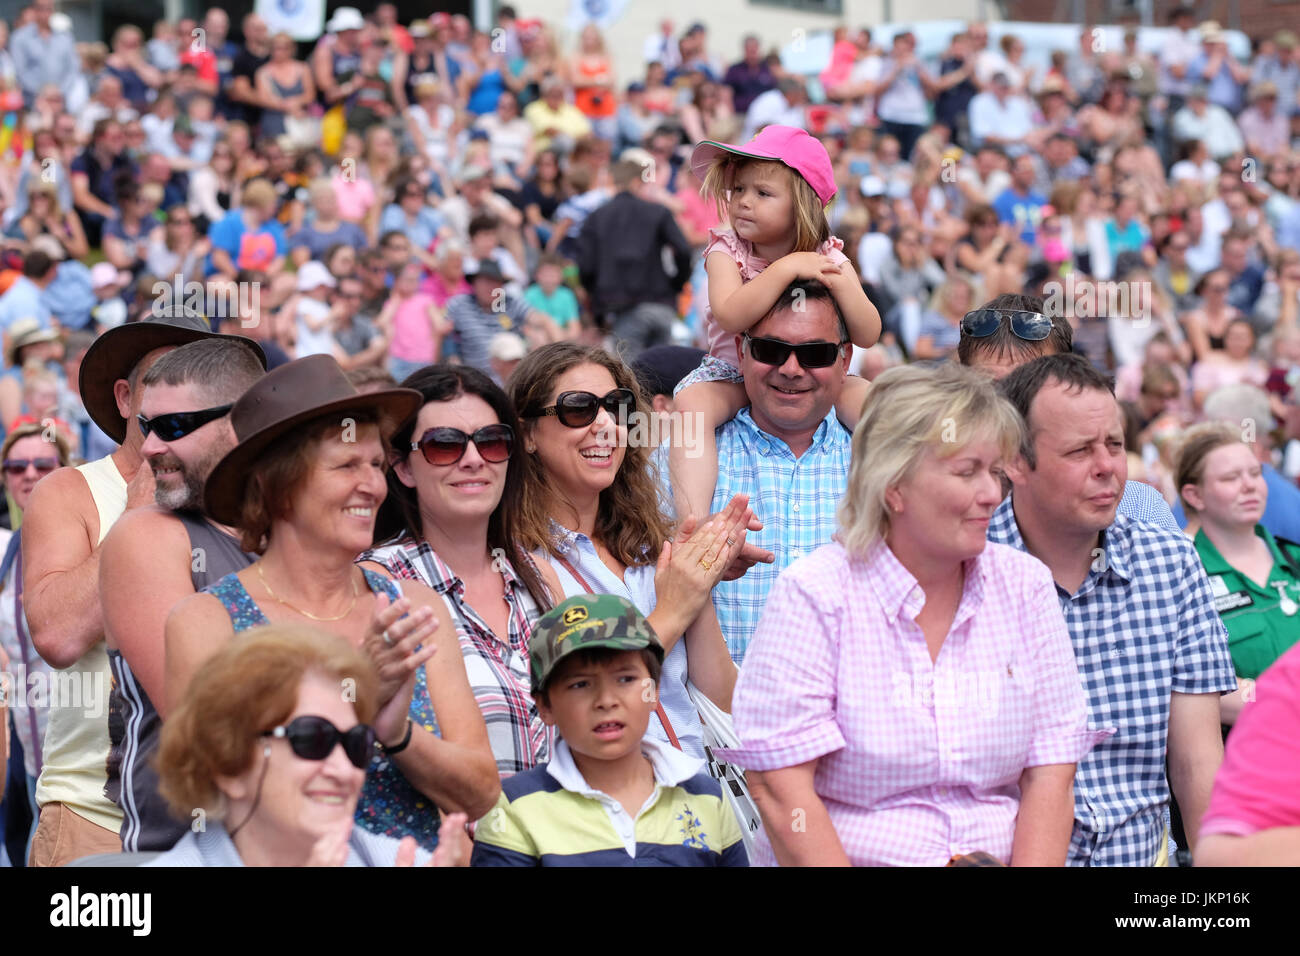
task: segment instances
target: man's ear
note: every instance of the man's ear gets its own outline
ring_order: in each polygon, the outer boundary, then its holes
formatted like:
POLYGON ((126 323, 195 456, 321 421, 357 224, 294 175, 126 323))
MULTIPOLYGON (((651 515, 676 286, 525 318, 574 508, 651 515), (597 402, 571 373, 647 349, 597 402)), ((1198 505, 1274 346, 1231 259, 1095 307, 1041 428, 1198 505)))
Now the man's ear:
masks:
POLYGON ((669 413, 673 411, 673 400, 670 396, 662 394, 656 394, 652 400, 652 407, 655 412, 660 413, 669 413))
POLYGON ((131 416, 131 390, 127 379, 119 379, 114 382, 113 391, 114 399, 119 413, 123 419, 129 420, 131 416))
POLYGON ((1023 454, 1019 452, 1006 462, 1003 467, 1004 472, 1013 485, 1022 485, 1027 482, 1028 474, 1032 470, 1023 454))

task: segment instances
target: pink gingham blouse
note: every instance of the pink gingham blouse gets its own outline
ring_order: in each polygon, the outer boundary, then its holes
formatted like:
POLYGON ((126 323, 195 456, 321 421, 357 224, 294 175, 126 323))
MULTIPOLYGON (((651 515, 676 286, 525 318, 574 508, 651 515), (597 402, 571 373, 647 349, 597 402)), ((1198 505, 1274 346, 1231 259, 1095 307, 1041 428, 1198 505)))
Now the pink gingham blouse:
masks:
MULTIPOLYGON (((854 558, 837 541, 790 565, 774 585, 739 676, 732 711, 741 746, 725 753, 740 766, 764 772, 819 760, 814 785, 854 865, 945 865, 953 856, 981 850, 1009 863, 1019 802, 1018 778, 1027 766, 1076 763, 1100 737, 1087 731, 1086 700, 1050 571, 1036 559, 1007 546, 989 543, 983 553, 967 562, 963 593, 951 628, 934 663, 915 619, 926 599, 917 582, 879 538, 862 558, 854 558)), ((755 864, 773 864, 770 842, 760 833, 755 864)))

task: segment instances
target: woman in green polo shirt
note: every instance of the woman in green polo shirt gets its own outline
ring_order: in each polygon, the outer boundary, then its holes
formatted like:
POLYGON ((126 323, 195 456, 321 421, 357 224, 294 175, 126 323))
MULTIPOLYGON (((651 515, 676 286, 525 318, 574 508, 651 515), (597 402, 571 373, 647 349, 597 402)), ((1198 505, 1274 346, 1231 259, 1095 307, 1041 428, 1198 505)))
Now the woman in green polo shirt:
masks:
POLYGON ((1193 541, 1210 581, 1217 609, 1228 631, 1231 654, 1239 681, 1238 691, 1221 698, 1222 723, 1233 725, 1244 701, 1252 700, 1254 680, 1300 638, 1300 545, 1273 537, 1259 522, 1266 507, 1268 490, 1252 446, 1244 442, 1239 428, 1223 423, 1208 423, 1190 428, 1183 441, 1176 470, 1177 487, 1189 517, 1195 515, 1201 526, 1193 541))

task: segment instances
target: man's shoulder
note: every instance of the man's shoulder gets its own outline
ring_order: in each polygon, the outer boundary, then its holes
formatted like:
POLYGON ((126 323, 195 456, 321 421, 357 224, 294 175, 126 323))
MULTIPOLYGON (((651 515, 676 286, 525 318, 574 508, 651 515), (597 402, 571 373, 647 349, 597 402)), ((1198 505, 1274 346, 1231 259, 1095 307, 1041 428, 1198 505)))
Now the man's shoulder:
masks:
POLYGON ((152 555, 158 555, 159 549, 183 537, 188 542, 189 533, 186 525, 176 511, 154 504, 123 512, 114 523, 103 544, 107 548, 111 540, 115 548, 145 544, 152 555))

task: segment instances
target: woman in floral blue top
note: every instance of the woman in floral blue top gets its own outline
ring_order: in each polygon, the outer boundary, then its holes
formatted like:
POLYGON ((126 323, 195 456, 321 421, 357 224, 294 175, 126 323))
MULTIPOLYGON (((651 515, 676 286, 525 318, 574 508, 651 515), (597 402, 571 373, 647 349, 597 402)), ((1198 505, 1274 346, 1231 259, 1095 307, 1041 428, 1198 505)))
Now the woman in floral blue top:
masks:
POLYGON ((442 600, 426 587, 362 569, 353 562, 370 545, 375 516, 386 495, 386 458, 380 438, 417 411, 423 397, 407 388, 357 394, 331 356, 313 356, 283 365, 255 384, 229 412, 238 443, 215 465, 204 488, 204 508, 214 520, 239 531, 244 548, 262 555, 258 561, 175 606, 167 622, 167 698, 179 702, 196 668, 239 631, 270 623, 311 623, 349 639, 369 657, 379 675, 382 705, 374 723, 380 743, 357 808, 356 820, 365 830, 395 837, 412 836, 428 850, 436 845, 440 814, 462 811, 475 820, 491 809, 500 787, 487 736, 442 600))

